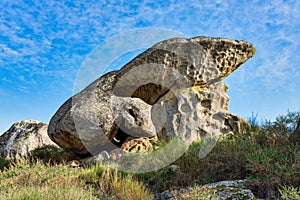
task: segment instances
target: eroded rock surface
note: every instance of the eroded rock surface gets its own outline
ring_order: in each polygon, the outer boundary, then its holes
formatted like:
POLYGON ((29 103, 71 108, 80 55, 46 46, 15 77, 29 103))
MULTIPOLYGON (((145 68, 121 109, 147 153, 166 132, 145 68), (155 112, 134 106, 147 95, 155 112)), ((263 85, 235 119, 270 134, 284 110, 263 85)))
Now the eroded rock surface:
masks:
POLYGON ((229 181, 222 181, 214 183, 207 184, 202 186, 189 187, 185 188, 181 188, 173 190, 168 190, 161 192, 163 193, 158 193, 155 195, 157 200, 164 200, 187 199, 201 199, 205 198, 209 199, 228 200, 249 200, 256 199, 252 191, 245 186, 246 181, 244 180, 231 180, 229 181), (199 190, 199 191, 203 190, 206 196, 204 198, 201 193, 201 192, 196 193, 194 192, 190 192, 194 190, 199 190))
POLYGON ((141 137, 157 137, 162 140, 179 135, 186 140, 191 141, 209 135, 217 136, 225 130, 230 131, 234 129, 239 129, 241 123, 248 123, 244 119, 228 112, 228 102, 229 98, 226 92, 227 86, 220 81, 235 70, 255 53, 255 48, 248 42, 227 39, 202 37, 189 38, 175 38, 159 42, 135 58, 118 71, 114 71, 102 76, 79 93, 75 95, 62 105, 52 118, 49 125, 48 134, 53 141, 65 149, 74 151, 75 153, 83 155, 91 153, 95 155, 102 151, 110 151, 122 146, 124 142, 128 142, 128 138, 133 137, 132 142, 141 137))
POLYGON ((246 188, 245 183, 247 182, 244 180, 232 180, 228 181, 224 181, 208 184, 201 187, 204 188, 209 189, 212 191, 218 196, 218 199, 223 200, 229 200, 234 199, 238 200, 241 199, 250 200, 255 198, 255 197, 251 190, 246 188))
POLYGON ((6 158, 13 158, 18 159, 22 157, 30 156, 32 150, 36 149, 37 147, 41 147, 47 145, 56 145, 49 137, 47 133, 47 128, 48 128, 47 124, 34 120, 25 120, 18 122, 14 123, 4 134, 0 136, 0 156, 6 158))

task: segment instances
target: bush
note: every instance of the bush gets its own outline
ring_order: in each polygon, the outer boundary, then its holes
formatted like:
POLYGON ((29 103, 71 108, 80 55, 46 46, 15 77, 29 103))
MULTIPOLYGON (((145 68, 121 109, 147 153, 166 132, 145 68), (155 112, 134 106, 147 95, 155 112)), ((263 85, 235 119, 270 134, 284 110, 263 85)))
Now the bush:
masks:
POLYGON ((264 125, 262 127, 265 133, 274 134, 278 137, 281 138, 286 138, 290 136, 295 130, 297 126, 297 124, 300 118, 300 112, 295 112, 287 111, 289 112, 285 115, 282 115, 278 116, 274 122, 269 121, 271 120, 266 121, 264 125))
POLYGON ((53 164, 61 163, 67 161, 71 159, 75 156, 74 153, 70 152, 68 152, 60 148, 53 145, 46 145, 46 146, 35 148, 31 153, 32 156, 30 157, 34 160, 41 160, 47 163, 49 162, 53 164))
POLYGON ((154 199, 153 195, 150 193, 149 189, 147 189, 143 183, 137 180, 131 175, 124 173, 118 171, 105 165, 101 164, 97 164, 85 169, 80 173, 78 177, 80 181, 82 181, 86 184, 92 185, 95 190, 100 191, 97 195, 101 199, 114 195, 120 200, 143 199, 154 199))
POLYGON ((179 170, 172 172, 166 167, 157 171, 138 175, 139 178, 149 185, 154 192, 160 192, 175 187, 184 187, 199 184, 203 184, 226 180, 243 179, 248 179, 249 187, 257 197, 262 198, 280 197, 279 188, 283 185, 298 187, 300 183, 300 176, 299 172, 300 164, 300 157, 299 144, 292 143, 280 134, 281 130, 287 130, 292 133, 296 125, 297 114, 290 114, 277 119, 277 123, 270 123, 266 125, 258 126, 254 119, 251 129, 243 130, 242 134, 237 132, 219 138, 217 142, 209 154, 205 157, 199 155, 206 144, 201 141, 195 141, 181 157, 172 164, 177 165, 179 170), (280 119, 283 125, 278 126, 280 119))
POLYGON ((10 165, 10 161, 4 158, 0 157, 0 170, 2 170, 9 167, 10 165))
POLYGON ((280 195, 281 193, 281 198, 284 200, 300 200, 300 188, 291 187, 287 186, 283 186, 280 190, 279 188, 280 195))

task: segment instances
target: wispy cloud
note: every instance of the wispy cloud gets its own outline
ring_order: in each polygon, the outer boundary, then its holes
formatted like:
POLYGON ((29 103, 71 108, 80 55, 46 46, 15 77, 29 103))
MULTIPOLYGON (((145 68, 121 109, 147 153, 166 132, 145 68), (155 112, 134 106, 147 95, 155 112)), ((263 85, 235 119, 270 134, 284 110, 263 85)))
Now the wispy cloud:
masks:
POLYGON ((269 91, 277 91, 287 87, 290 92, 294 91, 300 84, 299 73, 300 53, 300 1, 295 0, 253 1, 221 0, 215 1, 206 0, 202 1, 189 0, 185 1, 167 0, 159 2, 154 0, 136 1, 102 1, 98 0, 90 1, 75 0, 71 1, 40 1, 2 0, 0 6, 0 75, 3 83, 0 87, 15 88, 21 92, 42 90, 54 93, 62 90, 71 91, 77 72, 85 58, 97 45, 115 34, 135 28, 148 27, 157 27, 173 29, 181 32, 188 36, 204 35, 247 40, 254 44, 257 49, 256 55, 236 72, 232 74, 230 81, 231 87, 246 91, 255 84, 259 85, 259 89, 265 89, 269 91), (16 83, 20 87, 15 87, 16 83))

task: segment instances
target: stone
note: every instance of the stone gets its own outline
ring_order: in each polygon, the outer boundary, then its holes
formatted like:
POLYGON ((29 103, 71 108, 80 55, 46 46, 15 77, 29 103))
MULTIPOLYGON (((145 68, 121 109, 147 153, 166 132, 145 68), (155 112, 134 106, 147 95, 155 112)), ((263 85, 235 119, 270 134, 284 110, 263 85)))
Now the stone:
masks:
POLYGON ((101 81, 93 83, 82 92, 76 95, 67 101, 52 118, 48 129, 48 133, 51 139, 64 149, 70 150, 78 154, 89 154, 90 151, 94 155, 98 154, 101 150, 106 150, 110 151, 121 146, 124 141, 129 136, 124 134, 130 130, 130 136, 139 137, 152 137, 156 136, 156 131, 151 119, 151 106, 138 98, 134 98, 118 97, 111 94, 110 88, 111 80, 114 75, 111 73, 103 77, 101 81), (117 133, 123 133, 121 136, 117 133), (85 147, 91 147, 88 149, 85 147))
POLYGON ((246 119, 228 112, 228 105, 229 97, 226 91, 228 87, 224 82, 219 82, 212 84, 208 87, 195 86, 187 89, 181 90, 176 96, 172 93, 164 95, 158 102, 158 104, 162 105, 166 111, 167 115, 163 129, 158 133, 158 137, 167 140, 173 137, 178 136, 182 138, 183 140, 191 142, 207 136, 212 137, 217 137, 225 133, 236 131, 241 131, 243 125, 246 126, 250 126, 246 119))
POLYGON ((255 197, 251 190, 247 189, 244 184, 245 184, 246 181, 244 180, 233 180, 229 181, 223 181, 209 184, 202 186, 202 188, 207 189, 208 189, 216 195, 218 196, 218 199, 223 200, 238 200, 243 199, 248 200, 255 199, 255 197))
POLYGON ((201 36, 188 39, 184 38, 174 38, 160 42, 155 45, 144 52, 120 69, 116 77, 116 84, 114 87, 114 94, 121 96, 132 96, 140 98, 151 105, 159 99, 167 90, 178 89, 197 85, 204 86, 222 80, 235 70, 248 59, 252 57, 255 52, 255 49, 250 43, 243 41, 218 38, 203 37, 201 36))
POLYGON ((169 190, 167 190, 161 193, 159 198, 161 199, 165 199, 165 200, 169 199, 173 199, 174 195, 173 197, 172 191, 171 193, 169 190))
POLYGON ((116 149, 115 149, 109 152, 109 154, 111 161, 116 161, 120 159, 124 154, 125 152, 120 148, 116 149))
POLYGON ((72 161, 68 161, 66 164, 66 166, 73 167, 73 168, 78 167, 82 166, 81 165, 81 162, 78 160, 70 160, 72 161))
POLYGON ((88 165, 98 163, 104 163, 110 160, 111 159, 110 155, 107 151, 103 151, 98 154, 94 156, 90 157, 87 159, 82 159, 81 162, 86 164, 88 165))
POLYGON ((31 151, 39 147, 42 147, 46 145, 53 145, 58 146, 48 137, 47 131, 48 125, 38 121, 34 120, 25 120, 18 122, 14 123, 4 134, 0 136, 0 156, 5 158, 9 158, 18 159, 24 157, 31 156, 31 151))
POLYGON ((100 152, 105 150, 109 152, 122 146, 129 137, 141 138, 146 137, 157 137, 161 139, 173 137, 180 133, 180 137, 190 141, 200 138, 204 135, 211 134, 215 136, 221 134, 221 130, 226 129, 230 131, 236 127, 240 128, 240 123, 246 121, 228 112, 228 102, 229 98, 226 92, 227 86, 220 81, 229 75, 255 53, 255 49, 249 42, 228 39, 204 37, 191 38, 173 38, 158 43, 139 55, 119 70, 108 73, 97 79, 83 90, 66 101, 58 110, 52 118, 49 124, 48 133, 50 138, 61 147, 83 156, 96 155, 100 152))
POLYGON ((247 200, 256 199, 252 191, 248 189, 245 185, 247 181, 245 180, 231 180, 227 181, 223 181, 214 183, 207 184, 202 186, 191 186, 184 188, 175 188, 171 190, 166 190, 160 193, 155 194, 156 199, 163 200, 170 199, 168 200, 183 199, 207 199, 230 200, 238 200, 243 199, 247 200), (192 192, 197 191, 199 192, 192 192))
POLYGON ((112 96, 112 107, 115 118, 115 122, 121 130, 125 132, 130 132, 130 136, 138 138, 143 137, 156 137, 156 131, 155 127, 151 118, 151 114, 152 106, 146 103, 142 100, 138 98, 120 97, 112 96))
POLYGON ((121 149, 126 152, 147 152, 151 150, 152 150, 152 145, 149 138, 145 138, 145 137, 143 138, 137 138, 133 139, 129 138, 130 139, 126 141, 122 144, 121 149))
POLYGON ((113 139, 105 135, 111 135, 111 132, 116 130, 111 107, 112 85, 116 72, 110 72, 94 82, 82 91, 69 99, 63 104, 51 119, 48 128, 48 135, 58 145, 66 150, 70 150, 79 155, 90 155, 91 151, 95 156, 103 150, 108 150, 116 148, 109 140, 113 139), (92 147, 87 150, 87 146, 92 147), (92 152, 95 148, 97 152, 92 152))
POLYGON ((179 166, 173 164, 169 166, 169 168, 171 171, 172 172, 178 171, 179 170, 179 166))

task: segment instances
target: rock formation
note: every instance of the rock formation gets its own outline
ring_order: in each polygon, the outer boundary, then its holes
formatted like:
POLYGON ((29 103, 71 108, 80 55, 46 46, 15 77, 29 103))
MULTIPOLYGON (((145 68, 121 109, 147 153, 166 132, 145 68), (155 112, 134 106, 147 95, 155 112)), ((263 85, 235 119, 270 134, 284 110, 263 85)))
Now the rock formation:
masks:
POLYGON ((248 123, 244 119, 228 112, 228 104, 229 98, 226 92, 227 86, 220 81, 229 75, 255 53, 255 49, 250 43, 242 41, 218 38, 201 37, 189 38, 175 38, 159 42, 135 58, 118 71, 113 71, 100 77, 79 93, 73 96, 62 105, 52 118, 49 125, 48 132, 51 139, 60 146, 81 155, 96 154, 104 150, 109 151, 124 146, 123 143, 128 142, 128 138, 134 139, 145 137, 149 138, 154 137, 167 140, 176 136, 188 141, 192 141, 207 136, 216 136, 239 128, 242 123, 248 123))
MULTIPOLYGON (((201 186, 202 187, 200 188, 207 191, 207 199, 219 199, 224 200, 233 199, 240 200, 238 199, 249 200, 256 199, 254 195, 251 190, 247 188, 247 181, 245 180, 235 180, 231 181, 224 181, 213 183, 208 184, 201 186)), ((191 191, 197 187, 200 187, 200 186, 195 186, 191 187, 191 186, 187 188, 183 188, 172 190, 173 191, 167 190, 156 194, 156 199, 161 200, 184 199, 199 199, 197 198, 203 199, 203 196, 199 196, 202 195, 194 192, 191 196, 190 191, 191 191)))
POLYGON ((0 156, 6 158, 12 158, 16 159, 30 155, 31 151, 38 147, 41 147, 47 145, 56 145, 49 137, 47 132, 48 125, 38 121, 32 120, 24 120, 19 122, 14 123, 4 134, 0 136, 0 156))

